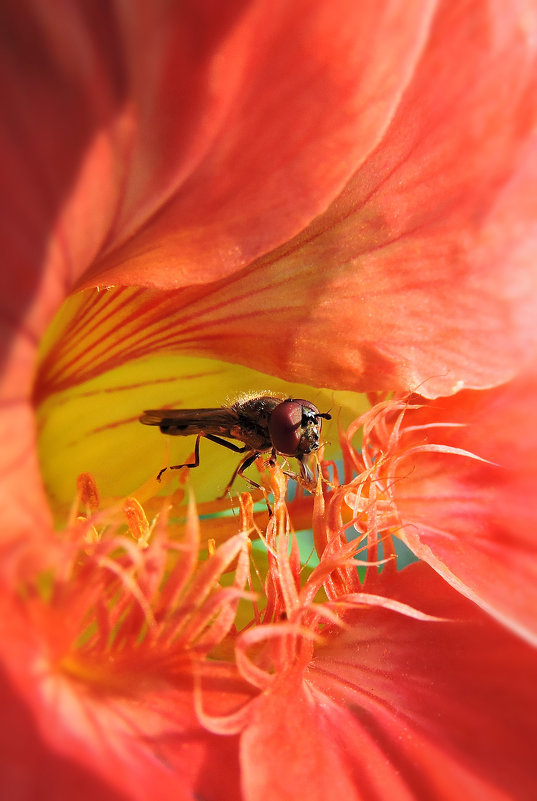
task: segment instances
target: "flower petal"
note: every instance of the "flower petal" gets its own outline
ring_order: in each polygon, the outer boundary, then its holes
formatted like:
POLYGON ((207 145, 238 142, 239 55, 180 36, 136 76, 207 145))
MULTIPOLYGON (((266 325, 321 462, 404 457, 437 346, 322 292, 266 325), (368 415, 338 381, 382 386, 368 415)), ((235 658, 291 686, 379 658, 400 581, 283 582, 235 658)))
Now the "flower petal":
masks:
POLYGON ((5 126, 0 148, 6 171, 4 187, 8 201, 3 219, 8 253, 23 267, 20 273, 11 272, 10 281, 26 293, 42 273, 46 258, 49 276, 65 289, 93 263, 93 276, 108 274, 109 284, 135 269, 136 254, 151 246, 154 269, 176 282, 181 261, 190 281, 199 279, 199 266, 223 275, 289 237, 320 211, 377 142, 408 79, 427 30, 431 0, 420 0, 409 10, 397 2, 355 4, 350 0, 338 0, 328 8, 321 4, 233 0, 222 5, 210 2, 176 6, 161 0, 133 13, 117 2, 91 12, 79 5, 67 7, 61 25, 52 10, 14 6, 3 13, 3 26, 11 45, 2 64, 5 126))
MULTIPOLYGON (((537 24, 526 5, 461 2, 439 9, 425 49, 388 130, 371 155, 357 171, 334 203, 294 239, 246 266, 252 251, 235 264, 244 268, 226 280, 214 281, 215 273, 205 271, 212 254, 202 257, 204 288, 180 290, 162 300, 155 293, 135 299, 141 318, 152 306, 151 323, 156 326, 155 308, 162 319, 161 327, 153 329, 153 348, 182 349, 186 343, 198 352, 251 366, 293 380, 305 380, 341 388, 418 390, 427 397, 450 394, 464 387, 486 387, 505 381, 518 370, 536 336, 537 273, 535 269, 537 150, 534 134, 537 92, 533 30, 537 24), (271 331, 262 353, 254 352, 247 339, 256 322, 271 331), (203 332, 192 328, 193 316, 203 332)), ((189 244, 176 256, 170 251, 155 251, 148 240, 139 256, 133 240, 123 280, 161 285, 162 263, 180 259, 177 270, 167 274, 170 290, 184 280, 189 244)), ((226 264, 235 260, 226 253, 226 264)))
MULTIPOLYGON (((172 77, 158 71, 134 85, 132 103, 151 112, 146 122, 155 139, 147 144, 141 125, 139 136, 140 153, 127 178, 132 203, 145 211, 144 228, 138 212, 136 233, 130 240, 114 243, 85 277, 84 284, 141 284, 171 287, 213 280, 234 271, 289 238, 322 212, 379 140, 410 77, 427 32, 433 1, 421 0, 409 6, 393 0, 357 4, 349 0, 337 0, 328 7, 305 0, 266 2, 257 0, 235 11, 235 24, 215 47, 203 69, 194 63, 194 78, 180 62, 180 79, 185 81, 199 119, 184 121, 185 102, 181 94, 164 83, 172 77), (169 177, 168 155, 174 154, 160 143, 171 138, 180 153, 184 138, 192 153, 184 154, 189 168, 169 177), (158 198, 154 187, 145 187, 137 177, 156 170, 161 182, 159 213, 152 216, 146 196, 158 198), (154 93, 161 93, 162 105, 151 103, 154 93)), ((185 39, 199 37, 213 25, 214 10, 211 4, 186 26, 185 39)), ((139 33, 145 48, 148 33, 145 27, 139 33)))
MULTIPOLYGON (((194 708, 192 664, 165 646, 139 651, 140 639, 131 633, 114 657, 105 646, 93 664, 74 644, 85 637, 79 625, 92 610, 86 606, 94 577, 86 572, 86 582, 73 594, 76 577, 70 576, 71 586, 55 587, 61 602, 56 612, 44 601, 34 596, 19 602, 13 596, 0 595, 0 650, 2 663, 0 693, 3 713, 0 764, 0 790, 3 797, 29 801, 62 797, 72 785, 74 799, 94 799, 92 792, 102 791, 104 801, 143 801, 153 794, 161 801, 192 801, 201 797, 214 801, 235 801, 239 796, 238 736, 216 737, 204 729, 197 719, 194 708), (64 653, 66 647, 76 655, 70 662, 64 653)), ((227 671, 200 667, 205 702, 217 714, 225 715, 249 699, 249 690, 231 668, 227 671)))
POLYGON ((9 401, 5 399, 0 415, 0 437, 2 444, 0 451, 0 516, 2 523, 0 534, 0 584, 13 565, 12 557, 15 561, 21 557, 19 549, 32 539, 39 540, 45 553, 48 536, 52 536, 50 511, 45 493, 37 457, 35 415, 31 405, 22 401, 9 401))
POLYGON ((163 682, 157 693, 139 693, 134 696, 92 695, 84 692, 74 681, 70 684, 56 677, 43 687, 45 697, 39 694, 40 683, 23 670, 19 681, 26 684, 24 695, 15 690, 10 682, 3 681, 0 690, 6 744, 2 750, 0 787, 3 797, 30 801, 36 797, 48 799, 63 797, 71 784, 76 790, 71 797, 83 800, 96 798, 95 791, 106 801, 128 799, 143 801, 153 794, 164 801, 192 801, 196 798, 231 801, 238 797, 237 737, 216 738, 203 730, 194 715, 191 688, 172 687, 163 682), (38 776, 39 790, 34 786, 38 776))
POLYGON ((458 455, 418 453, 403 458, 398 468, 399 479, 393 485, 394 498, 404 527, 402 537, 416 555, 428 562, 452 585, 521 635, 537 643, 537 543, 534 532, 537 515, 537 440, 533 423, 537 398, 537 376, 534 371, 494 390, 462 393, 405 414, 401 443, 403 447, 433 441, 449 448, 462 448, 492 462, 488 463, 458 455), (459 423, 462 427, 442 427, 442 423, 459 423), (413 431, 412 426, 424 426, 413 431))
POLYGON ((255 703, 255 715, 241 742, 241 756, 246 800, 262 797, 276 801, 305 797, 315 801, 335 796, 351 800, 383 801, 386 797, 398 801, 423 798, 483 800, 488 799, 530 798, 537 790, 533 750, 537 704, 534 678, 537 661, 535 651, 498 626, 450 588, 425 565, 416 563, 385 582, 380 576, 373 590, 447 619, 443 622, 418 621, 385 608, 354 614, 352 629, 327 637, 327 646, 319 648, 302 684, 298 676, 281 676, 255 703))
POLYGON ((3 675, 0 679, 0 695, 4 725, 0 729, 0 744, 2 756, 2 769, 0 773, 0 795, 5 798, 17 798, 23 801, 39 798, 43 801, 53 801, 58 798, 76 798, 80 801, 92 801, 97 797, 103 801, 124 801, 125 797, 120 791, 114 789, 95 772, 93 766, 87 767, 47 749, 28 708, 22 702, 3 675))

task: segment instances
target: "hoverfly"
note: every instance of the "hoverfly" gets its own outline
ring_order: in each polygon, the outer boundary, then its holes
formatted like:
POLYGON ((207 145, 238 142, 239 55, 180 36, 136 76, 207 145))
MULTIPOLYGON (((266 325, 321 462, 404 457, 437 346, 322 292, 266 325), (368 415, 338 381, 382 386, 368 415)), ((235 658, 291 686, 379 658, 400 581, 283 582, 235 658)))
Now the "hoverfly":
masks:
POLYGON ((259 395, 237 401, 228 407, 192 409, 170 409, 148 410, 140 417, 140 423, 159 426, 161 433, 179 436, 196 435, 193 462, 163 468, 157 475, 158 481, 166 469, 193 468, 199 466, 199 454, 200 438, 205 438, 244 456, 235 470, 223 493, 223 497, 231 487, 237 476, 241 476, 255 487, 260 488, 259 484, 244 476, 243 471, 253 464, 260 454, 271 451, 271 459, 275 460, 277 454, 294 457, 299 461, 302 478, 308 478, 304 457, 319 448, 319 441, 323 419, 330 420, 331 414, 320 412, 314 404, 307 400, 288 398, 284 399, 271 395, 259 395), (228 437, 244 443, 242 447, 228 441, 228 437))

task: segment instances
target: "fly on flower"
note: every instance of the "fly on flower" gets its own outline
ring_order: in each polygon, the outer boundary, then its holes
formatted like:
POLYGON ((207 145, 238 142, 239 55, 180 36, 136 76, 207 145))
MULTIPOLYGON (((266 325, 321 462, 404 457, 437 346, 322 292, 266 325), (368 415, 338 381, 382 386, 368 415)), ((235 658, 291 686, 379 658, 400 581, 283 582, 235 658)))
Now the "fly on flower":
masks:
MULTIPOLYGON (((281 398, 271 395, 258 395, 239 400, 228 407, 193 409, 165 409, 145 411, 139 421, 145 424, 159 426, 161 433, 179 436, 196 435, 194 462, 170 466, 169 469, 192 468, 199 466, 199 451, 200 439, 204 437, 237 453, 246 454, 233 473, 223 494, 229 490, 238 474, 254 486, 259 488, 258 484, 242 474, 264 452, 271 451, 271 459, 275 459, 278 454, 294 457, 300 462, 301 478, 308 478, 304 457, 319 448, 322 419, 331 420, 330 413, 321 413, 313 403, 303 399, 281 398), (228 437, 244 443, 242 447, 228 441, 228 437)), ((158 481, 168 467, 163 468, 157 475, 158 481)))

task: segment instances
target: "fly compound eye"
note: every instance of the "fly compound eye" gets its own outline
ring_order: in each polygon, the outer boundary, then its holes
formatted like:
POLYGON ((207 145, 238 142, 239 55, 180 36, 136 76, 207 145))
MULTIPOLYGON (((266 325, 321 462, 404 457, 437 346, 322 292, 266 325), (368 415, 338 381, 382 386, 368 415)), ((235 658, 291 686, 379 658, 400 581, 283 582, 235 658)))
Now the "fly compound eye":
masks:
POLYGON ((318 410, 310 401, 288 399, 277 406, 272 412, 269 422, 269 431, 274 448, 283 455, 295 456, 310 452, 318 447, 318 438, 320 427, 318 420, 318 410))
POLYGON ((281 453, 285 455, 296 455, 302 434, 302 403, 292 400, 286 400, 277 406, 272 412, 269 422, 269 431, 274 448, 281 453))

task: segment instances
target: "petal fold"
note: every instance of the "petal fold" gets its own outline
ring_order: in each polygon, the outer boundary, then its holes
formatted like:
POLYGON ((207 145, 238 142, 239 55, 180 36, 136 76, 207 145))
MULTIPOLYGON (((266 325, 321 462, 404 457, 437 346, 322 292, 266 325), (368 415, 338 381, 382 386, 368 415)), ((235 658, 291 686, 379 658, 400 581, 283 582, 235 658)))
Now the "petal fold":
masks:
POLYGON ((460 393, 450 399, 438 400, 405 414, 401 435, 401 457, 393 486, 393 495, 403 528, 401 536, 414 553, 429 563, 452 585, 522 636, 537 644, 537 541, 535 537, 537 469, 537 444, 533 422, 537 391, 537 377, 533 370, 494 390, 460 393), (414 451, 413 445, 429 441, 440 443, 447 449, 443 455, 414 451), (466 458, 455 451, 461 448, 489 461, 466 458), (437 427, 440 422, 463 424, 456 427, 437 427))
POLYGON ((529 798, 537 791, 533 753, 537 699, 533 677, 537 661, 536 652, 503 629, 451 589, 425 565, 416 563, 385 582, 382 576, 373 584, 375 591, 445 619, 444 623, 411 619, 386 608, 351 614, 352 627, 327 638, 327 647, 319 647, 305 676, 283 676, 255 702, 256 712, 241 742, 245 795, 249 801, 259 797, 260 791, 270 801, 287 801, 301 796, 320 801, 333 794, 351 801, 410 801, 417 798, 434 798, 442 801, 529 798))
MULTIPOLYGON (((252 366, 291 380, 316 381, 321 373, 326 386, 359 390, 416 390, 428 397, 451 394, 464 387, 488 387, 505 381, 519 370, 536 339, 537 272, 535 268, 537 148, 534 132, 537 113, 537 75, 534 46, 535 14, 525 5, 460 2, 438 6, 405 92, 375 148, 355 168, 341 192, 301 231, 271 252, 267 244, 241 258, 226 257, 226 264, 235 263, 235 274, 215 282, 217 272, 205 269, 212 259, 209 252, 202 257, 204 289, 178 288, 186 279, 183 264, 167 274, 166 285, 173 293, 161 301, 156 294, 138 297, 137 307, 142 315, 149 306, 158 307, 166 334, 153 339, 154 348, 181 349, 187 344, 198 352, 252 366), (256 322, 271 331, 262 353, 255 353, 248 340, 256 322), (193 315, 201 329, 197 333, 191 325, 193 315)), ((140 256, 130 251, 123 282, 162 286, 161 262, 173 263, 173 253, 152 252, 149 242, 140 256)), ((188 255, 188 247, 181 247, 180 260, 188 255)))

